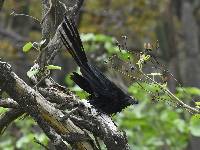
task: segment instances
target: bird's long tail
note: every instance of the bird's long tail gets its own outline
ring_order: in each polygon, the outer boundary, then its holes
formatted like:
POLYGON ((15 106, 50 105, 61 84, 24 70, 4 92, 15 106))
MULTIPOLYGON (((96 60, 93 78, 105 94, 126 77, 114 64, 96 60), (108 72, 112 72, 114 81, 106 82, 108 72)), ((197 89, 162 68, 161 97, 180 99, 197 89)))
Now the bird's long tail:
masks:
MULTIPOLYGON (((101 82, 98 77, 97 78, 93 70, 91 70, 90 64, 89 66, 88 61, 83 47, 82 42, 79 35, 77 28, 75 26, 73 21, 72 20, 65 17, 65 19, 63 23, 62 24, 62 31, 60 30, 61 39, 64 44, 69 52, 72 56, 80 68, 80 70, 83 76, 88 80, 95 86, 92 88, 97 87, 102 87, 101 82)), ((76 75, 72 75, 72 79, 76 82, 80 82, 80 78, 76 75)), ((81 83, 86 82, 84 81, 86 80, 82 79, 81 83)), ((89 83, 85 83, 85 85, 79 85, 83 87, 87 84, 89 83)), ((85 87, 84 89, 86 89, 85 87)))
POLYGON ((84 68, 88 65, 87 63, 88 61, 85 53, 84 50, 81 39, 80 38, 77 28, 76 29, 75 24, 72 20, 65 17, 64 22, 62 24, 62 32, 60 29, 59 33, 60 32, 62 42, 63 42, 67 49, 74 59, 79 66, 84 68), (63 33, 64 31, 64 35, 63 33))

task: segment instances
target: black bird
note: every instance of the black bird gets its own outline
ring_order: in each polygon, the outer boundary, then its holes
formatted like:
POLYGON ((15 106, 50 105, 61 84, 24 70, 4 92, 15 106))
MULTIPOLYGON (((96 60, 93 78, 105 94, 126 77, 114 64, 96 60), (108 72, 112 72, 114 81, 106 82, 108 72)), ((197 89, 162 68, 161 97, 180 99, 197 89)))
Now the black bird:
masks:
POLYGON ((135 100, 130 96, 125 93, 111 81, 96 67, 88 63, 88 62, 79 34, 74 22, 70 19, 66 17, 63 23, 62 24, 62 31, 60 30, 61 39, 67 49, 80 68, 82 75, 77 74, 79 73, 73 72, 71 78, 77 85, 85 91, 90 94, 89 99, 89 103, 95 107, 99 111, 108 114, 114 114, 118 112, 120 112, 126 107, 133 104, 137 104, 139 102, 135 100))

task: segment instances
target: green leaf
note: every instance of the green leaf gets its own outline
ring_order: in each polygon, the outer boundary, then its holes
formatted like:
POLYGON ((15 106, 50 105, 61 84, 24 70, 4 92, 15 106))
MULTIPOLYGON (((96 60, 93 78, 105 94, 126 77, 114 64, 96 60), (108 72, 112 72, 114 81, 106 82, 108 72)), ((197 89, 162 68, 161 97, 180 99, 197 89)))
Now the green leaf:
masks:
POLYGON ((200 121, 199 117, 195 116, 191 116, 193 117, 191 118, 189 128, 192 135, 195 136, 200 137, 200 121))
POLYGON ((84 42, 90 41, 94 40, 95 36, 93 33, 90 33, 86 34, 81 34, 81 40, 84 42))
POLYGON ((61 70, 63 68, 59 66, 49 65, 45 67, 49 70, 61 70))
POLYGON ((8 108, 6 108, 0 107, 0 114, 2 114, 6 112, 7 110, 8 112, 8 108))
POLYGON ((127 51, 123 50, 120 51, 122 52, 118 54, 118 57, 124 61, 130 61, 128 60, 133 58, 132 57, 127 51))
POLYGON ((146 61, 150 58, 150 55, 145 55, 144 58, 145 62, 146 61))
POLYGON ((71 79, 71 75, 73 74, 67 74, 65 77, 64 82, 69 86, 73 86, 73 82, 74 83, 71 79))
POLYGON ((14 148, 12 141, 12 139, 10 138, 8 139, 5 140, 5 139, 0 142, 0 149, 13 150, 14 148))
POLYGON ((200 89, 193 87, 188 87, 190 88, 186 88, 187 92, 191 94, 192 95, 200 95, 200 89))
POLYGON ((85 99, 90 95, 86 92, 84 91, 77 91, 75 92, 77 96, 81 99, 85 99))
POLYGON ((47 143, 48 145, 48 140, 47 136, 43 133, 39 134, 35 134, 35 138, 42 143, 46 145, 47 143))
POLYGON ((198 106, 200 106, 200 102, 196 102, 194 103, 198 106))
POLYGON ((27 76, 30 78, 35 75, 39 72, 39 69, 32 69, 27 72, 27 76))
POLYGON ((88 34, 81 34, 81 38, 83 42, 93 41, 98 42, 108 42, 112 43, 114 40, 114 38, 113 37, 102 34, 86 33, 88 34))
POLYGON ((177 118, 179 119, 175 119, 173 122, 174 124, 181 133, 184 133, 186 131, 187 125, 186 127, 186 122, 184 120, 177 118))
POLYGON ((97 34, 96 36, 95 34, 95 41, 100 42, 108 42, 112 43, 114 40, 115 39, 110 36, 105 35, 101 34, 97 34))
POLYGON ((33 46, 34 45, 30 42, 26 43, 23 47, 23 52, 25 52, 26 53, 30 51, 30 50, 33 46))

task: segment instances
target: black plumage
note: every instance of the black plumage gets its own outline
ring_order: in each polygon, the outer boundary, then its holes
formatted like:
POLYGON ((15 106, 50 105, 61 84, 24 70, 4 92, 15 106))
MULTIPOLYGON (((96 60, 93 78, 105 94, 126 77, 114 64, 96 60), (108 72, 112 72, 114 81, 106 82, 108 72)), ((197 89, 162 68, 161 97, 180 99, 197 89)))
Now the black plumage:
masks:
POLYGON ((79 34, 74 22, 70 19, 66 18, 62 24, 62 31, 60 30, 61 39, 67 49, 80 68, 82 75, 77 74, 79 73, 73 72, 71 78, 77 85, 85 91, 90 94, 89 99, 89 103, 99 110, 99 111, 103 112, 107 114, 114 114, 118 112, 121 112, 121 110, 128 106, 133 104, 137 104, 138 102, 131 97, 125 93, 111 81, 96 67, 88 63, 88 62, 79 34))

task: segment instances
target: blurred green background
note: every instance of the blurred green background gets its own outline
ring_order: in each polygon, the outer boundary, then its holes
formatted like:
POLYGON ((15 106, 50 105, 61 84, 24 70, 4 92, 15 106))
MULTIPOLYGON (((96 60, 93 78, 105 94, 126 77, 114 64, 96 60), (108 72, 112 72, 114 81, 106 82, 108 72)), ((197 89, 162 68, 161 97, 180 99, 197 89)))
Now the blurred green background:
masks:
MULTIPOLYGON (((165 98, 165 101, 152 101, 152 97, 146 92, 136 83, 114 70, 110 69, 109 65, 103 62, 115 53, 116 48, 115 44, 116 40, 132 52, 137 52, 143 50, 143 46, 145 42, 155 43, 158 39, 160 47, 155 53, 159 62, 166 66, 183 87, 180 88, 178 83, 172 78, 168 80, 168 86, 171 91, 185 103, 193 105, 194 101, 199 101, 200 91, 200 53, 200 0, 120 0, 116 1, 112 0, 103 0, 99 1, 89 0, 85 0, 84 4, 77 18, 77 22, 86 51, 90 60, 101 68, 101 70, 116 82, 120 86, 132 95, 139 100, 139 105, 129 107, 122 112, 113 117, 117 125, 125 131, 132 149, 139 150, 199 150, 200 144, 200 116, 196 116, 181 108, 176 108, 169 98, 165 98), (125 42, 123 36, 128 36, 125 42)), ((37 21, 27 17, 10 15, 12 12, 28 14, 40 20, 41 18, 41 5, 39 1, 35 0, 10 0, 5 2, 4 6, 0 14, 0 58, 11 63, 16 73, 27 82, 28 80, 26 73, 32 65, 37 54, 34 50, 25 55, 21 50, 24 44, 30 41, 40 41, 41 37, 41 30, 40 25, 37 21)), ((48 144, 48 140, 33 120, 28 117, 24 118, 22 117, 9 126, 0 137, 0 149, 5 150, 11 150, 18 149, 22 150, 33 149, 43 149, 40 145, 35 142, 35 138, 44 144, 48 144)), ((78 70, 68 53, 63 51, 55 60, 56 65, 62 66, 62 71, 55 71, 54 78, 61 84, 65 85, 76 93, 81 98, 86 98, 87 94, 84 92, 69 79, 69 73, 78 70)), ((155 91, 155 87, 150 84, 143 83, 143 88, 155 91)), ((7 109, 0 108, 1 115, 7 109)), ((116 62, 119 68, 122 68, 120 63, 116 62)), ((129 66, 122 66, 129 69, 129 66)), ((123 57, 125 55, 119 54, 123 57)))

